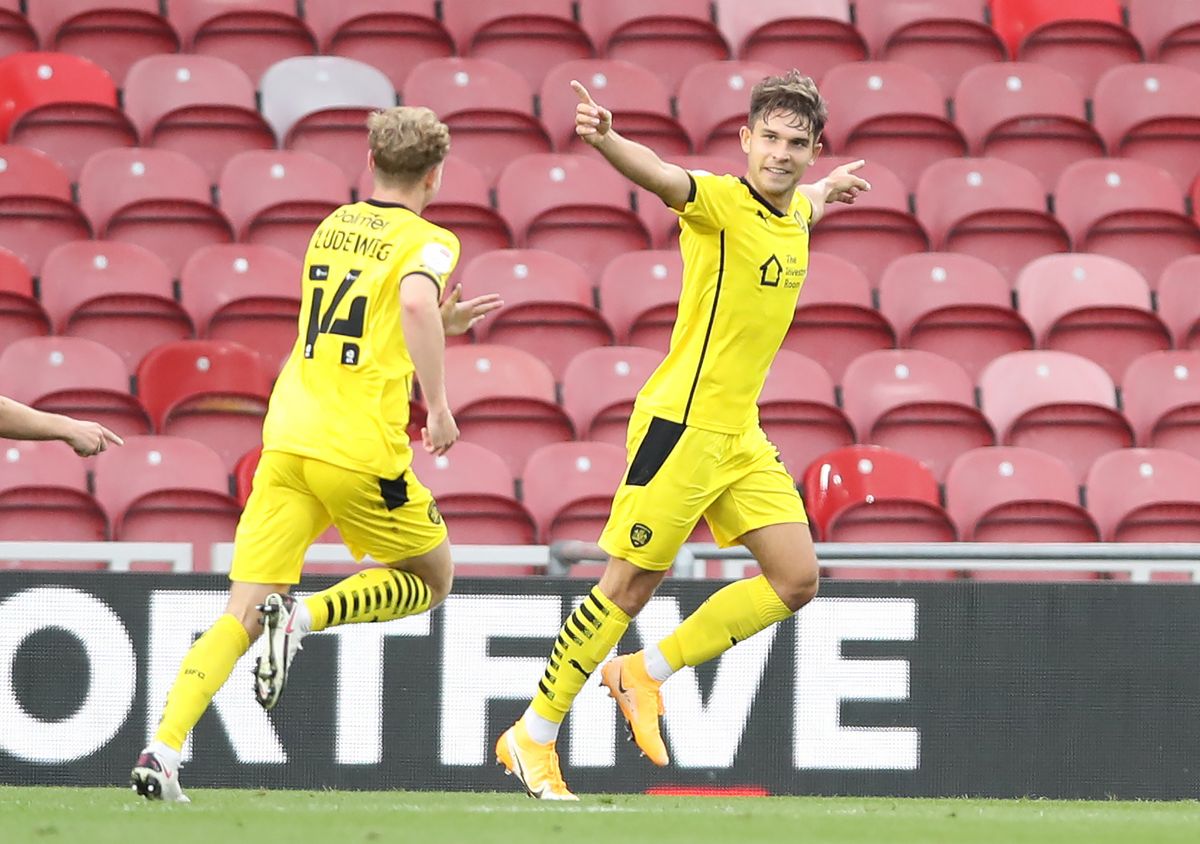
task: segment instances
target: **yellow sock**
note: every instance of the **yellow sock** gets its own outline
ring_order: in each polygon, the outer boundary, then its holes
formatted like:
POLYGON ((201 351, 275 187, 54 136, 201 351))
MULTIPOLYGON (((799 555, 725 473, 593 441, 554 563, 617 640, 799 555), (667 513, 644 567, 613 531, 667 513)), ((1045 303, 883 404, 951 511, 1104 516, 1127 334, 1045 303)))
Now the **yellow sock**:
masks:
POLYGON ((763 575, 727 585, 712 595, 691 615, 682 622, 658 647, 672 669, 677 671, 685 665, 696 666, 714 658, 733 646, 777 622, 790 617, 793 613, 782 601, 763 575))
POLYGON ((558 636, 544 674, 538 685, 538 692, 531 703, 531 708, 540 716, 556 723, 562 722, 583 685, 599 663, 618 643, 630 623, 630 617, 603 594, 597 586, 565 620, 558 636))
POLYGON ((409 572, 385 567, 365 569, 304 600, 312 616, 311 632, 342 624, 386 621, 421 613, 429 609, 431 602, 431 592, 423 580, 409 572))
POLYGON ((192 646, 184 658, 177 677, 168 694, 166 703, 155 738, 176 750, 181 750, 186 737, 206 710, 213 696, 225 682, 239 658, 247 651, 250 643, 248 633, 233 615, 223 614, 192 646))

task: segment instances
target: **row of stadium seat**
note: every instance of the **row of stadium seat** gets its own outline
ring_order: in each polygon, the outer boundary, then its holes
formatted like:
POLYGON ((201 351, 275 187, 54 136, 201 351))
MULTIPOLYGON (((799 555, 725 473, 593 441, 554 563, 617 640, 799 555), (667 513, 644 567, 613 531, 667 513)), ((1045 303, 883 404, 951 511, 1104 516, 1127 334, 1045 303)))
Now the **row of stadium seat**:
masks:
MULTIPOLYGON (((1013 541, 1200 541, 1200 459, 1166 449, 1122 449, 1096 460, 1081 489, 1067 466, 1048 454, 1025 448, 999 447, 974 449, 961 455, 949 469, 944 498, 930 470, 914 459, 879 446, 852 446, 823 454, 804 471, 802 489, 816 537, 828 541, 875 542, 1013 541)), ((0 539, 74 541, 116 540, 196 543, 197 570, 209 570, 211 543, 230 541, 258 456, 255 451, 244 464, 233 488, 218 455, 196 441, 174 436, 138 436, 86 464, 59 443, 13 442, 0 455, 0 539)), ((607 516, 613 493, 625 470, 625 449, 606 443, 556 443, 537 449, 516 484, 504 460, 484 448, 464 441, 444 457, 415 456, 414 470, 436 495, 454 541, 463 544, 524 544, 571 539, 595 541, 607 516)), ((692 541, 712 541, 705 525, 699 525, 692 541)), ((321 539, 337 541, 332 527, 321 539)))
MULTIPOLYGON (((1148 279, 1157 279, 1172 260, 1200 251, 1200 215, 1163 169, 1134 159, 1083 159, 1066 167, 1050 200, 1036 178, 1022 167, 1002 160, 949 158, 933 162, 921 174, 913 197, 887 168, 872 161, 861 171, 874 187, 852 207, 834 206, 813 236, 813 248, 844 256, 876 282, 889 262, 900 255, 930 250, 966 252, 994 263, 1010 281, 1031 260, 1054 251, 1098 252, 1126 261, 1148 279), (870 233, 873 249, 861 249, 862 235, 870 233)), ((301 258, 315 225, 334 207, 351 199, 351 189, 340 169, 313 153, 260 150, 237 153, 223 168, 214 205, 212 186, 201 168, 181 153, 162 149, 116 148, 94 153, 82 170, 76 203, 68 174, 46 155, 25 147, 0 144, 0 246, 17 254, 33 274, 38 274, 49 251, 62 242, 94 237, 137 243, 158 254, 176 278, 192 252, 205 245, 235 241, 275 245, 301 258)), ((594 282, 614 255, 669 244, 679 224, 657 198, 631 185, 595 156, 545 153, 522 156, 506 164, 493 193, 470 163, 451 157, 438 198, 427 210, 426 217, 457 232, 463 244, 463 263, 489 249, 517 246, 555 251, 582 265, 594 282)), ((847 158, 819 159, 811 175, 815 180, 847 158)), ((731 161, 684 161, 739 174, 731 161)), ((357 188, 370 189, 365 174, 357 188)))
MULTIPOLYGON (((839 389, 818 362, 784 348, 773 365, 759 401, 762 424, 791 467, 805 466, 823 452, 857 442, 885 445, 922 461, 940 482, 957 456, 975 447, 998 444, 1028 445, 1060 457, 1081 481, 1100 454, 1134 445, 1168 447, 1200 458, 1200 351, 1156 351, 1133 359, 1118 388, 1101 367, 1084 358, 1061 351, 1019 351, 999 356, 975 380, 955 360, 922 350, 880 350, 864 353, 849 364, 839 389)), ((157 346, 139 364, 134 381, 118 354, 84 337, 19 339, 0 352, 0 382, 11 397, 43 409, 95 418, 123 435, 157 433, 192 437, 213 449, 231 472, 242 456, 258 445, 272 377, 254 350, 233 341, 175 341, 157 346)), ((635 347, 604 346, 583 351, 569 362, 559 385, 549 367, 535 355, 511 346, 479 344, 448 349, 446 367, 451 403, 464 438, 496 451, 518 475, 538 448, 551 443, 579 439, 624 446, 626 421, 638 390, 661 359, 661 352, 635 347)), ((418 433, 425 409, 415 403, 411 430, 418 433)))
MULTIPOLYGON (((719 61, 692 66, 675 98, 652 72, 620 60, 574 60, 551 69, 536 99, 519 74, 502 64, 484 59, 436 59, 414 67, 400 97, 380 71, 354 60, 325 57, 287 59, 271 68, 261 82, 261 115, 253 82, 237 67, 218 58, 186 54, 154 56, 141 60, 130 70, 119 109, 116 86, 103 70, 87 61, 67 54, 27 53, 0 59, 0 86, 7 94, 0 116, 0 137, 49 152, 77 178, 87 157, 101 149, 139 144, 185 152, 204 168, 212 182, 236 152, 279 147, 319 153, 340 165, 350 181, 363 170, 362 125, 368 111, 397 103, 432 106, 451 127, 456 154, 471 159, 493 183, 505 162, 526 153, 579 151, 585 144, 574 134, 575 95, 567 82, 579 78, 617 115, 622 132, 670 156, 697 154, 741 158, 738 128, 744 123, 749 89, 760 77, 783 69, 762 63, 719 61)), ((979 66, 966 75, 949 101, 925 72, 888 61, 837 66, 820 80, 832 112, 822 140, 828 152, 870 158, 894 169, 911 190, 922 166, 944 156, 998 155, 1030 168, 1050 190, 1069 161, 1108 154, 1144 159, 1166 168, 1184 190, 1197 178, 1200 111, 1194 96, 1200 71, 1160 64, 1130 64, 1114 67, 1100 80, 1091 99, 1066 75, 1040 65, 1003 62, 979 66)))
POLYGON ((639 62, 672 85, 687 67, 706 60, 734 58, 791 65, 799 54, 811 75, 818 76, 835 64, 867 59, 903 61, 936 73, 948 93, 959 75, 976 64, 1008 58, 1039 61, 1071 73, 1086 84, 1112 65, 1146 59, 1200 67, 1195 31, 1200 25, 1200 11, 1187 0, 922 0, 899 3, 894 0, 448 0, 351 0, 302 3, 292 0, 261 0, 232 6, 223 0, 31 0, 26 17, 20 0, 0 1, 0 53, 40 49, 77 53, 96 61, 122 83, 131 64, 142 56, 182 50, 227 58, 256 80, 274 61, 325 52, 374 63, 398 86, 415 63, 428 58, 459 55, 499 59, 537 85, 551 66, 568 59, 602 56, 639 62))
MULTIPOLYGON (((1035 348, 1074 352, 1099 364, 1113 381, 1122 381, 1130 364, 1145 352, 1200 348, 1200 254, 1178 257, 1149 283, 1137 270, 1117 259, 1089 253, 1056 253, 1036 258, 1019 272, 1012 286, 990 263, 968 254, 925 252, 899 256, 889 263, 875 289, 857 266, 835 255, 814 251, 807 280, 783 348, 812 357, 839 386, 851 361, 870 351, 900 347, 935 352, 955 360, 974 379, 1001 354, 1035 348)), ((0 338, 6 342, 50 334, 91 338, 112 348, 131 373, 158 344, 185 339, 237 340, 257 350, 272 378, 293 346, 299 305, 299 259, 272 246, 216 243, 193 251, 174 282, 170 268, 145 247, 118 241, 80 240, 53 247, 36 281, 16 255, 0 248, 0 338)), ((506 306, 454 343, 481 342, 514 346, 538 356, 561 382, 572 359, 586 350, 617 343, 667 352, 683 267, 676 250, 641 250, 618 255, 606 265, 596 286, 581 266, 555 253, 529 249, 499 249, 467 261, 456 277, 468 295, 497 292, 506 306)))

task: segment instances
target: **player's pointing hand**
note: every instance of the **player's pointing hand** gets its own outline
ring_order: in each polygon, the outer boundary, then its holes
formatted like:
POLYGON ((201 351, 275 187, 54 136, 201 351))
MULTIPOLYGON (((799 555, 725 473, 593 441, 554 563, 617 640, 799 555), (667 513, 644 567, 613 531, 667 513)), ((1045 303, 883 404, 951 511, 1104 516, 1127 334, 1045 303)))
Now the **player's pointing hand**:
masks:
POLYGON ((579 81, 573 80, 569 83, 579 99, 576 111, 576 133, 586 141, 594 146, 599 144, 611 128, 612 124, 612 113, 595 102, 585 87, 579 81))
POLYGON ((825 179, 827 189, 826 202, 840 202, 852 205, 859 194, 871 190, 871 185, 864 179, 854 174, 866 164, 865 160, 858 160, 841 165, 834 169, 825 179))

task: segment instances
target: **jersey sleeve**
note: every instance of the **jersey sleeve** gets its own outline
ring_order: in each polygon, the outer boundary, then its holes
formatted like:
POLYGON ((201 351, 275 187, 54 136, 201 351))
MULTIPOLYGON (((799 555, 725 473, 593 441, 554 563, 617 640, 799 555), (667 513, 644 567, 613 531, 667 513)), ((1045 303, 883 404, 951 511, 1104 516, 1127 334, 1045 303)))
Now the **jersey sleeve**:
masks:
POLYGON ((427 276, 438 287, 439 297, 444 291, 449 277, 457 264, 460 254, 460 245, 456 236, 450 232, 443 229, 434 229, 422 233, 400 264, 398 270, 398 278, 402 279, 408 275, 415 274, 427 276))
POLYGON ((673 209, 684 224, 706 230, 717 230, 723 228, 733 199, 736 180, 699 170, 687 171, 691 184, 690 195, 682 210, 673 209))

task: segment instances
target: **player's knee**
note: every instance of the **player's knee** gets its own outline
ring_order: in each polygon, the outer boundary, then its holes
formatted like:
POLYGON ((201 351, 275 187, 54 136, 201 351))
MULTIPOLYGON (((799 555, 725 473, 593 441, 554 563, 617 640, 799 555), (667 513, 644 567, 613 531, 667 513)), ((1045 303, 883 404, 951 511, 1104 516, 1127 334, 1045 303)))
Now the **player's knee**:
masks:
POLYGON ((430 609, 440 605, 450 593, 453 583, 453 565, 448 565, 443 568, 428 574, 423 578, 430 591, 430 609))
POLYGON ((816 597, 819 587, 819 581, 818 570, 816 566, 810 567, 806 566, 779 584, 772 584, 776 589, 780 598, 787 607, 794 612, 800 609, 816 597))
POLYGON ((247 607, 237 607, 228 609, 226 613, 234 616, 247 632, 251 643, 257 640, 263 632, 261 613, 255 605, 247 607))

